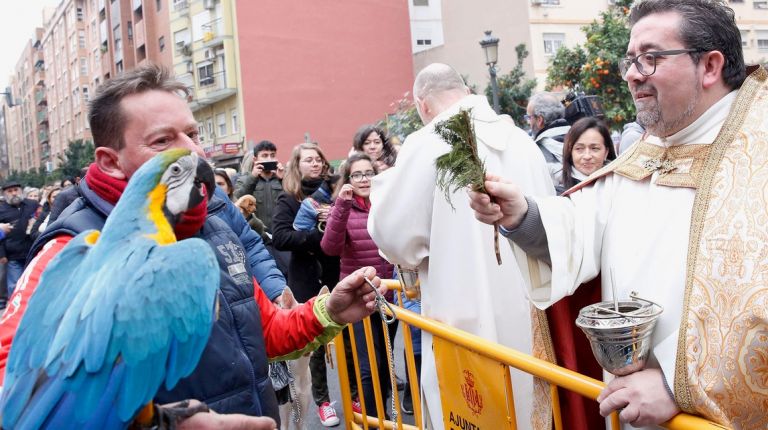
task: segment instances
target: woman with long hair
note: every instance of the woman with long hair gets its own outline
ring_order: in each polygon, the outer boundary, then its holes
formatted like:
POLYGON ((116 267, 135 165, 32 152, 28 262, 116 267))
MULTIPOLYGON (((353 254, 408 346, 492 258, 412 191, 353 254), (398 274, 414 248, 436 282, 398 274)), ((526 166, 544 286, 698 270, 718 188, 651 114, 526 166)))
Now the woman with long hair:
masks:
MULTIPOLYGON (((278 196, 273 215, 272 228, 274 248, 291 253, 287 271, 287 282, 298 302, 305 302, 317 295, 322 286, 334 287, 339 279, 339 258, 325 255, 320 245, 323 234, 316 225, 327 220, 330 208, 320 207, 317 212, 317 224, 309 230, 297 230, 293 226, 302 201, 313 194, 329 176, 330 165, 319 146, 313 143, 302 143, 294 147, 287 163, 283 180, 284 191, 278 196)), ((326 426, 338 425, 339 420, 329 398, 324 352, 326 348, 322 347, 312 353, 310 360, 310 367, 312 378, 312 392, 321 422, 326 426)))
MULTIPOLYGON (((381 257, 377 247, 367 230, 367 223, 370 206, 370 192, 371 180, 378 172, 369 155, 356 151, 346 160, 341 169, 341 175, 336 190, 336 199, 328 219, 324 235, 321 241, 321 247, 326 255, 339 255, 341 259, 340 277, 343 277, 362 267, 371 266, 375 268, 379 277, 383 279, 393 278, 394 266, 381 257)), ((375 415, 376 407, 371 369, 362 321, 354 324, 354 331, 363 392, 367 415, 375 415)), ((376 357, 379 378, 378 383, 385 399, 391 392, 388 361, 381 319, 375 314, 371 319, 374 350, 376 357)), ((389 327, 392 342, 396 329, 396 324, 389 327)))
POLYGON ((397 155, 397 152, 390 141, 385 131, 379 127, 372 125, 363 125, 357 132, 353 140, 353 150, 364 153, 369 156, 374 165, 377 167, 378 171, 382 171, 393 166, 397 155))
POLYGON ((609 129, 603 121, 594 117, 586 117, 580 119, 573 124, 565 137, 563 152, 563 165, 561 186, 556 187, 559 195, 580 182, 612 160, 616 157, 609 129))

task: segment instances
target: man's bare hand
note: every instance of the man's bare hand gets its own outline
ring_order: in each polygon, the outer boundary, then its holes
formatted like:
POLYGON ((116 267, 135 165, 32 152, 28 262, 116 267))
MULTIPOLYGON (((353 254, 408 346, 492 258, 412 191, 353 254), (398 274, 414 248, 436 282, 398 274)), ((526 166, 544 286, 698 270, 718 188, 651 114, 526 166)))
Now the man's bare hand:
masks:
POLYGON ((369 315, 375 310, 375 294, 373 290, 364 279, 364 277, 372 281, 382 295, 386 292, 386 287, 380 287, 380 280, 376 275, 375 269, 371 267, 364 267, 357 270, 340 281, 333 290, 326 303, 326 308, 332 320, 339 324, 344 324, 356 322, 369 315))
POLYGON ((261 175, 262 174, 264 170, 264 166, 259 162, 254 162, 251 172, 252 177, 257 177, 261 175))
POLYGON ((255 417, 239 414, 218 414, 212 411, 198 413, 180 423, 177 427, 180 430, 273 430, 277 429, 276 423, 272 418, 266 417, 255 417))
POLYGON ((681 411, 665 387, 664 375, 660 369, 646 369, 624 377, 619 377, 610 382, 597 398, 602 416, 607 416, 615 410, 621 409, 619 416, 622 421, 637 427, 660 424, 667 421, 681 411))
POLYGON ((496 202, 492 202, 487 194, 469 191, 470 203, 471 208, 475 211, 475 217, 481 222, 492 225, 497 222, 502 226, 508 229, 516 228, 521 222, 528 210, 528 205, 522 192, 517 186, 497 176, 488 174, 486 177, 485 186, 488 191, 494 198, 496 202))

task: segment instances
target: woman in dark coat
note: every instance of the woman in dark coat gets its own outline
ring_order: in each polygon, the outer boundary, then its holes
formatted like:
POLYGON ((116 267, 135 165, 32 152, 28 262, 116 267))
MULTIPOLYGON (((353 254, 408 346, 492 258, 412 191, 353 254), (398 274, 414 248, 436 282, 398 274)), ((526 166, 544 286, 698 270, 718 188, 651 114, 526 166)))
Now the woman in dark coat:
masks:
MULTIPOLYGON (((272 243, 277 250, 290 251, 291 255, 287 273, 287 283, 291 288, 296 299, 302 303, 317 295, 324 284, 333 289, 339 279, 339 258, 328 256, 322 252, 320 244, 323 234, 317 227, 307 231, 294 229, 293 224, 302 200, 312 194, 329 176, 330 165, 318 145, 311 143, 303 143, 294 147, 290 159, 287 164, 283 184, 284 191, 278 197, 273 214, 272 227, 272 243)), ((330 404, 327 383, 324 346, 312 353, 310 361, 313 397, 318 407, 318 413, 324 425, 330 426, 339 421, 333 408, 330 404)), ((318 213, 318 223, 326 221, 331 208, 319 208, 318 213)))

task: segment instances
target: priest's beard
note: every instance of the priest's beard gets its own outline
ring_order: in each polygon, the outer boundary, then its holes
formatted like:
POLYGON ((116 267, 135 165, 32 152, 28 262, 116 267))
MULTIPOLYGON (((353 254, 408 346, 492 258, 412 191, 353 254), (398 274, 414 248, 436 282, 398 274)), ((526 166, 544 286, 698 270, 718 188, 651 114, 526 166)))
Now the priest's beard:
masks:
POLYGON ((654 104, 643 108, 637 107, 637 112, 636 121, 647 130, 650 134, 660 137, 666 137, 679 130, 684 126, 688 124, 701 97, 701 90, 697 80, 691 89, 691 97, 682 112, 675 114, 675 112, 663 112, 657 100, 654 104))

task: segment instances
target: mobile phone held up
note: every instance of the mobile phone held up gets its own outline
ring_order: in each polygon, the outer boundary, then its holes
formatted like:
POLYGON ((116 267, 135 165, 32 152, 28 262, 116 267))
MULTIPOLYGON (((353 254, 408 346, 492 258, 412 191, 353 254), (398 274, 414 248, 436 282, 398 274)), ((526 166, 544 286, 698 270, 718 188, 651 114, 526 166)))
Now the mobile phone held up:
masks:
POLYGON ((277 170, 278 161, 265 161, 263 162, 257 162, 263 166, 263 170, 266 172, 273 171, 277 170))

